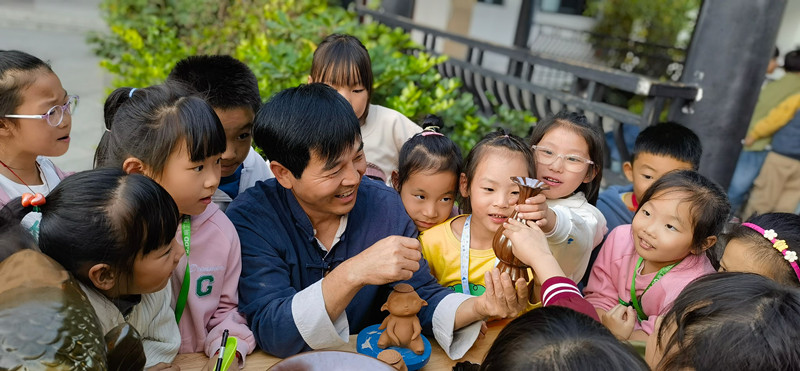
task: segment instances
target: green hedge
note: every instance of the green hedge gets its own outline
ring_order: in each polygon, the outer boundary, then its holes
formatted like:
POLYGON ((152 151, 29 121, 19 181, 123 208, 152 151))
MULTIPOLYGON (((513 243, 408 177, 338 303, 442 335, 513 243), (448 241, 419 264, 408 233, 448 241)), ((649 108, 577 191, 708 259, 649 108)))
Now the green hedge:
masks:
POLYGON ((497 114, 490 117, 479 116, 471 94, 460 91, 462 83, 458 78, 443 78, 434 67, 447 57, 427 54, 400 29, 393 29, 378 23, 360 24, 355 13, 325 2, 310 0, 104 0, 101 6, 105 18, 110 27, 110 32, 92 34, 89 39, 102 59, 101 66, 114 74, 113 87, 125 86, 142 87, 162 82, 176 62, 187 56, 198 54, 229 54, 247 63, 258 78, 262 98, 266 99, 277 92, 306 82, 313 54, 318 42, 330 33, 347 33, 358 37, 370 51, 375 79, 372 102, 395 109, 417 122, 429 112, 443 116, 446 125, 443 131, 462 147, 465 153, 485 134, 501 126, 521 136, 526 135, 535 118, 526 112, 496 106, 497 114))

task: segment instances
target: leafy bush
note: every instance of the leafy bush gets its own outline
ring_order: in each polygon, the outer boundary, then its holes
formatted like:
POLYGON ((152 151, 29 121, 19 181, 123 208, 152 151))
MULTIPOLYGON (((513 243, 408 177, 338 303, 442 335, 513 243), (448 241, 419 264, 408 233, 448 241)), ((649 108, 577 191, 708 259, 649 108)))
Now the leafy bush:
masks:
POLYGON ((196 54, 229 54, 245 62, 258 77, 262 97, 266 98, 281 90, 306 82, 314 51, 318 42, 331 33, 347 33, 358 37, 370 51, 375 79, 372 102, 395 109, 417 122, 429 112, 442 116, 447 126, 442 130, 461 146, 465 153, 485 134, 501 125, 519 135, 525 135, 535 120, 530 114, 497 106, 495 115, 488 117, 479 115, 471 94, 460 91, 461 81, 454 78, 443 78, 434 67, 446 60, 446 56, 434 56, 424 52, 404 31, 376 23, 360 24, 355 13, 315 0, 104 0, 101 7, 112 32, 89 36, 96 53, 103 58, 101 65, 115 75, 113 86, 145 86, 160 83, 178 60, 196 54))
POLYGON ((598 21, 593 28, 594 33, 591 39, 597 55, 605 60, 610 66, 654 77, 666 77, 676 80, 680 77, 682 70, 681 62, 685 61, 685 49, 689 41, 696 22, 701 0, 593 0, 588 3, 586 15, 597 17, 598 21))

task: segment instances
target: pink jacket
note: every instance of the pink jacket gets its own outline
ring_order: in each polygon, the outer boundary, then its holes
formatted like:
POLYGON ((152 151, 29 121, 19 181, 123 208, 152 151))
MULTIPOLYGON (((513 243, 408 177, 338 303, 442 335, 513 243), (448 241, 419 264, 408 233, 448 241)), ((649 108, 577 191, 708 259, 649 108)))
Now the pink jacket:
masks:
MULTIPOLYGON (((235 336, 238 340, 237 350, 243 356, 252 352, 256 345, 253 335, 247 325, 246 320, 238 311, 238 286, 241 269, 241 250, 238 235, 233 225, 217 205, 212 202, 203 213, 191 218, 191 227, 189 263, 191 280, 186 303, 179 325, 181 340, 180 353, 203 352, 210 357, 219 349, 223 331, 228 328, 230 336, 235 336)), ((171 282, 173 290, 173 309, 181 290, 187 259, 184 255, 173 272, 171 282)), ((183 248, 180 227, 177 236, 179 245, 183 248)))
MULTIPOLYGON (((593 266, 588 284, 584 290, 585 298, 596 308, 608 310, 619 304, 619 299, 629 302, 631 297, 630 290, 634 270, 639 256, 635 250, 630 224, 619 226, 610 232, 593 266)), ((649 319, 635 323, 635 330, 642 330, 648 334, 652 333, 657 316, 665 312, 684 288, 692 280, 715 271, 705 255, 690 254, 652 286, 641 298, 642 309, 649 319)), ((636 284, 636 294, 640 295, 656 275, 656 272, 644 275, 637 275, 636 284)))

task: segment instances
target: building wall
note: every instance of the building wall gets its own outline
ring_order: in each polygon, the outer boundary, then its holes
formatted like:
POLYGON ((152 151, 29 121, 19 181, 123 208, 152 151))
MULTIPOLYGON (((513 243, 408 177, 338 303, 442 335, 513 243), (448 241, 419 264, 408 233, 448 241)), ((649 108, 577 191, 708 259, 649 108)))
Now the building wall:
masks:
POLYGON ((779 31, 776 43, 780 50, 782 55, 792 50, 800 48, 800 0, 788 0, 787 5, 779 31))

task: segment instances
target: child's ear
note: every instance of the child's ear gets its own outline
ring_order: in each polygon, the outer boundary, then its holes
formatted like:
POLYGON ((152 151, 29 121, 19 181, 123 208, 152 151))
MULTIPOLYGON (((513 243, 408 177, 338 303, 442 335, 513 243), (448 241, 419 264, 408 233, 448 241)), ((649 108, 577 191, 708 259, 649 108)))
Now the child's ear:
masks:
POLYGON ((398 170, 393 170, 391 174, 391 181, 394 189, 399 192, 400 188, 399 179, 399 174, 398 170))
POLYGON ((116 275, 109 265, 104 263, 99 263, 101 264, 96 264, 91 267, 88 272, 88 279, 92 282, 94 286, 103 291, 108 291, 115 287, 116 283, 116 275))
POLYGON ((598 173, 598 169, 594 166, 590 166, 590 167, 583 181, 583 183, 588 183, 592 181, 598 173))
POLYGON ((13 136, 13 129, 14 127, 10 121, 10 120, 4 118, 0 118, 0 137, 9 137, 13 136))
POLYGON ((142 161, 137 158, 133 157, 129 157, 124 161, 122 165, 122 169, 125 173, 130 174, 145 174, 146 167, 142 161))
POLYGON ((629 161, 625 161, 622 166, 623 172, 628 181, 632 183, 633 182, 632 163, 629 161))
POLYGON ((708 236, 703 242, 701 246, 698 250, 700 250, 696 253, 697 255, 701 254, 716 244, 717 240, 717 236, 708 236))
POLYGON ((467 177, 465 173, 461 173, 460 175, 459 184, 459 189, 462 197, 467 198, 465 197, 469 197, 469 193, 468 182, 467 177))
POLYGON ((278 182, 282 186, 287 189, 293 189, 293 184, 296 179, 290 170, 278 162, 276 161, 270 161, 270 169, 278 182))
POLYGON ((315 81, 313 81, 311 76, 309 74, 307 77, 307 83, 309 84, 311 84, 315 81))

